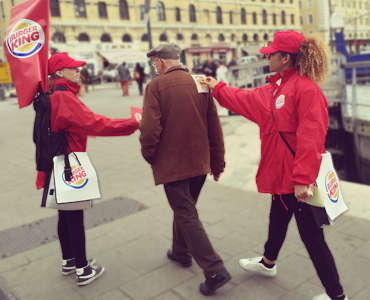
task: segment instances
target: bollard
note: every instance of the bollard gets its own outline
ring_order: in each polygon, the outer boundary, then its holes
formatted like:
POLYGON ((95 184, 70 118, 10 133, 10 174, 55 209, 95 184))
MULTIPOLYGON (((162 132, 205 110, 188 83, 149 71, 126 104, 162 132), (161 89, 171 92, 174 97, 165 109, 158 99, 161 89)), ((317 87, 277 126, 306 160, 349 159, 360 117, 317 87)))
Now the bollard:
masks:
POLYGON ((1 87, 0 88, 0 100, 2 101, 6 99, 5 93, 5 89, 1 87))

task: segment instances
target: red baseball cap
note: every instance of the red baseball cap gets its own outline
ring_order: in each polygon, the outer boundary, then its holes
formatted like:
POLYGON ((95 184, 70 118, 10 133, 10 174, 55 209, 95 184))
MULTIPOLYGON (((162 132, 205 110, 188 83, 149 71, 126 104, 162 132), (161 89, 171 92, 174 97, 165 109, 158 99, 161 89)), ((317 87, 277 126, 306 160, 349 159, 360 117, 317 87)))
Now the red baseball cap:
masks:
POLYGON ((69 56, 67 52, 61 52, 63 53, 58 53, 50 57, 48 61, 48 74, 50 75, 63 68, 70 68, 79 67, 85 64, 87 62, 83 61, 77 61, 73 59, 69 56))
POLYGON ((268 54, 280 51, 291 53, 298 53, 301 47, 301 44, 305 38, 304 35, 292 30, 290 31, 281 31, 276 33, 272 42, 270 46, 261 48, 259 51, 263 54, 268 54))

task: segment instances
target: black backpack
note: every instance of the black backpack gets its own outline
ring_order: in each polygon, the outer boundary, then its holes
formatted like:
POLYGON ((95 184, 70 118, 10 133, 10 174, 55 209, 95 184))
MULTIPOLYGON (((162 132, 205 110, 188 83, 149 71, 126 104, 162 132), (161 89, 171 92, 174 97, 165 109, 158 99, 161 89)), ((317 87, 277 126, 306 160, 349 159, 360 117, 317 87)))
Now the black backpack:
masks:
MULTIPOLYGON (((51 108, 49 94, 45 93, 40 93, 33 101, 34 109, 36 113, 33 134, 33 140, 36 146, 36 168, 38 171, 42 171, 46 173, 51 173, 53 166, 53 157, 65 153, 65 160, 66 164, 65 169, 65 176, 66 180, 71 180, 72 175, 68 159, 68 132, 64 133, 51 132, 51 108)), ((59 86, 54 90, 69 91, 63 86, 59 86)))

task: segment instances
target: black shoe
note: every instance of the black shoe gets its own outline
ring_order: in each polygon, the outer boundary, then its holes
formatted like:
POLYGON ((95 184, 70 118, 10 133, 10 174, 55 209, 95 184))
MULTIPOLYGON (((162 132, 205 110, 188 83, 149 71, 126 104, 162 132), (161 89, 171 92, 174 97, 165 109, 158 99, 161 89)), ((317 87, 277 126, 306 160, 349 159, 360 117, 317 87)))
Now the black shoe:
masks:
MULTIPOLYGON (((72 259, 66 260, 66 263, 64 264, 62 264, 62 274, 64 275, 68 275, 72 274, 76 272, 75 260, 74 258, 72 259)), ((95 258, 91 258, 93 259, 88 259, 87 261, 89 265, 94 265, 96 262, 95 258)))
POLYGON ((228 271, 224 268, 219 271, 213 276, 206 278, 205 282, 200 284, 200 292, 204 295, 208 296, 228 282, 231 278, 230 273, 229 275, 228 271))
POLYGON ((186 262, 182 262, 178 260, 176 256, 173 254, 172 250, 168 250, 167 255, 167 257, 171 260, 179 262, 184 267, 190 267, 192 264, 192 260, 186 262))
POLYGON ((86 285, 88 284, 102 275, 104 271, 105 270, 103 266, 93 266, 87 265, 86 267, 79 269, 76 270, 77 276, 77 285, 81 286, 86 285))

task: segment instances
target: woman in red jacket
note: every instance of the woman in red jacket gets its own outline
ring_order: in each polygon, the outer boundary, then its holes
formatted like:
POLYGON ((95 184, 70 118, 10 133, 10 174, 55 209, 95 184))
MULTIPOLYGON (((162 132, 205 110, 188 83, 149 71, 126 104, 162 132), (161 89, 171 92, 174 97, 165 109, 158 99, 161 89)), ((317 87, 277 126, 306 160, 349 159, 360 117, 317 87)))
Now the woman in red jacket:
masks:
MULTIPOLYGON (((69 57, 67 53, 59 53, 51 57, 48 62, 48 71, 50 76, 49 85, 51 92, 55 92, 50 96, 51 108, 51 128, 53 132, 69 132, 68 139, 70 150, 76 152, 86 152, 87 136, 122 136, 132 134, 137 128, 137 121, 133 119, 110 119, 100 115, 96 115, 85 106, 76 96, 80 88, 80 74, 79 67, 86 63, 82 61, 76 61, 69 57), (64 86, 68 91, 55 90, 57 86, 64 86)), ((59 209, 58 232, 63 257, 62 271, 63 275, 68 275, 77 272, 77 286, 86 285, 101 275, 104 271, 104 267, 94 265, 95 259, 86 260, 85 239, 85 233, 83 217, 83 210, 77 208, 76 210, 65 210, 59 209)), ((39 189, 44 186, 45 177, 45 173, 39 171, 36 184, 39 189)))
POLYGON ((205 83, 211 88, 220 105, 248 118, 259 125, 261 141, 261 160, 256 179, 259 192, 272 194, 268 240, 265 245, 264 257, 241 259, 238 264, 245 270, 259 272, 267 276, 276 276, 276 261, 287 232, 288 225, 294 213, 300 234, 326 292, 314 299, 345 299, 333 257, 324 239, 323 229, 318 227, 310 206, 305 203, 309 200, 308 185, 313 183, 317 179, 321 161, 321 154, 325 152, 324 144, 328 125, 328 102, 316 82, 323 81, 328 75, 330 64, 330 51, 320 38, 313 36, 307 38, 295 31, 277 32, 271 45, 260 49, 260 52, 266 56, 269 62, 271 72, 278 72, 273 76, 267 78, 268 84, 262 87, 247 91, 242 89, 227 87, 224 82, 217 83, 215 79, 208 77, 205 83), (295 152, 295 157, 287 145, 295 152))

